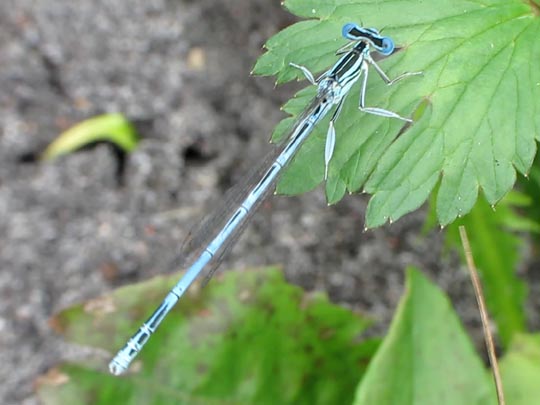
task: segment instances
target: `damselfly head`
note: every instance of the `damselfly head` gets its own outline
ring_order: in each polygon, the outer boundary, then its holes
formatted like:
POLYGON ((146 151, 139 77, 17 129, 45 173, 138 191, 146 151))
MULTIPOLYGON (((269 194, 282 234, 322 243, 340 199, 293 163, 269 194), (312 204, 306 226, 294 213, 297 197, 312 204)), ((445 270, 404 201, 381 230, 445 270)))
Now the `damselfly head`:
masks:
POLYGON ((355 41, 366 41, 381 54, 386 55, 390 55, 394 51, 395 45, 391 38, 382 36, 378 30, 374 28, 365 28, 353 23, 346 23, 342 29, 342 36, 347 39, 355 41))

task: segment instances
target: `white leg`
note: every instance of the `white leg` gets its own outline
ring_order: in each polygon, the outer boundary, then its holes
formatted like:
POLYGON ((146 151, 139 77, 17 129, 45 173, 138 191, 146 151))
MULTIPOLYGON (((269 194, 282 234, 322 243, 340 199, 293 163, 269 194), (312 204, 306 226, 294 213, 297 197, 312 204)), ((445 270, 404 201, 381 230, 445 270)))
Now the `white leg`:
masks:
POLYGON ((359 103, 359 109, 364 112, 380 116, 399 119, 408 122, 412 122, 412 120, 408 118, 403 117, 396 113, 391 111, 380 108, 374 107, 365 107, 365 96, 368 77, 368 65, 364 64, 362 68, 363 74, 363 78, 359 103))
POLYGON ((355 42, 349 42, 340 48, 336 51, 336 55, 338 55, 338 56, 346 53, 350 51, 350 47, 351 49, 355 44, 355 42))
POLYGON ((300 69, 309 82, 314 85, 317 85, 317 83, 313 75, 305 66, 299 65, 296 64, 291 62, 289 65, 298 69, 300 69))
POLYGON ((366 60, 367 62, 373 66, 381 78, 385 81, 387 85, 391 85, 405 78, 413 76, 423 75, 423 72, 406 72, 400 75, 393 79, 390 79, 387 75, 373 59, 372 59, 370 55, 366 60))

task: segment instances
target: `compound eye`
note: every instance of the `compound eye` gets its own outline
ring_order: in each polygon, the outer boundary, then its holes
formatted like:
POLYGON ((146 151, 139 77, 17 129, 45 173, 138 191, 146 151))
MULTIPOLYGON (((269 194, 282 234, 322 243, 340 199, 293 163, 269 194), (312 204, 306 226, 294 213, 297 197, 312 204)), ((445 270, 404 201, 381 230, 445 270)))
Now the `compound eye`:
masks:
POLYGON ((383 37, 380 49, 380 53, 384 55, 391 55, 395 48, 394 43, 391 39, 387 37, 383 37))
POLYGON ((359 26, 357 24, 353 23, 348 23, 343 26, 342 31, 342 36, 347 39, 352 40, 358 40, 359 36, 361 35, 361 31, 359 26))

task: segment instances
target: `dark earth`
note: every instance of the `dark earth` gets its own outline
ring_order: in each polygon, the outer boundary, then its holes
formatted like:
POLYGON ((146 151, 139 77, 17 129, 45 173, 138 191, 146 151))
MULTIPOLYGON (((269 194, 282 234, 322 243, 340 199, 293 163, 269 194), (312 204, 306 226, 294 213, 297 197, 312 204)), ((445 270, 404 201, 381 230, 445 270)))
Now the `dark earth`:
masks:
MULTIPOLYGON (((274 79, 253 77, 249 74, 267 38, 297 20, 281 8, 278 0, 151 0, 83 0, 2 0, 0 6, 0 404, 37 404, 34 390, 35 378, 60 362, 92 356, 91 350, 67 344, 51 330, 48 319, 62 308, 109 292, 116 287, 176 270, 172 264, 180 244, 211 199, 224 194, 268 148, 269 134, 283 116, 279 108, 304 82, 274 88, 274 79), (135 152, 124 157, 109 145, 99 144, 48 163, 38 160, 40 153, 58 134, 81 120, 104 112, 121 112, 136 124, 143 140, 135 152)), ((363 233, 367 196, 353 195, 328 208, 323 193, 322 188, 299 197, 275 197, 266 202, 220 270, 280 263, 289 281, 309 291, 324 290, 333 302, 366 314, 378 321, 372 333, 382 334, 386 330, 403 289, 405 266, 416 265, 447 291, 464 322, 481 350, 481 330, 471 284, 456 254, 444 254, 443 232, 422 233, 426 207, 390 225, 363 233)), ((538 325, 538 316, 530 321, 538 325)))

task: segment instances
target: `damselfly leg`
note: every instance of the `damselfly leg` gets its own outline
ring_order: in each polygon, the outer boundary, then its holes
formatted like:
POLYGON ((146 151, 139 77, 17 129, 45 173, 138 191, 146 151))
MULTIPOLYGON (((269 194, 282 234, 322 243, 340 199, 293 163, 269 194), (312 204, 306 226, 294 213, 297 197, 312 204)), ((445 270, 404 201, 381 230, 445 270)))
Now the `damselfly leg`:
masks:
POLYGON ((391 85, 405 78, 416 76, 423 75, 423 72, 405 72, 393 79, 390 79, 386 73, 382 69, 375 61, 371 56, 367 56, 366 60, 369 64, 373 66, 379 75, 387 85, 391 85))
POLYGON ((302 70, 301 71, 309 82, 313 85, 317 85, 318 84, 318 80, 315 80, 313 74, 304 66, 296 64, 291 62, 289 65, 300 70, 302 70))

